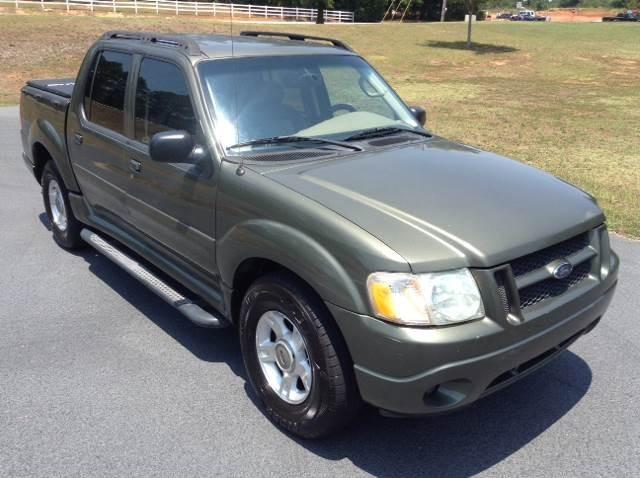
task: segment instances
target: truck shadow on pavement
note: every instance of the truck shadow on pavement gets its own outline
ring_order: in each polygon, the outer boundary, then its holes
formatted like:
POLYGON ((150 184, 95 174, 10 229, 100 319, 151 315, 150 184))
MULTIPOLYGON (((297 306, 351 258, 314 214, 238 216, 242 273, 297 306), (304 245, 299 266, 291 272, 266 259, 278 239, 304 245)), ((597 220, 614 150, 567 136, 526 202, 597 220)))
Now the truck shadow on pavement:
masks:
MULTIPOLYGON (((82 258, 87 262, 89 270, 99 279, 139 311, 142 315, 155 324, 199 359, 208 362, 226 362, 235 374, 244 378, 244 367, 241 356, 239 340, 235 328, 215 329, 202 328, 192 323, 179 312, 166 303, 120 267, 93 249, 88 246, 79 250, 65 252, 82 258)), ((40 223, 50 231, 51 225, 46 214, 42 212, 39 216, 40 223)))
MULTIPOLYGON (((479 473, 506 459, 540 435, 571 410, 587 392, 592 380, 592 373, 586 362, 567 350, 554 361, 515 384, 455 413, 427 418, 393 419, 380 417, 374 410, 367 409, 351 428, 325 440, 307 441, 291 437, 300 446, 319 456, 329 460, 348 460, 366 472, 378 477, 419 476, 444 476, 465 477, 479 473)), ((73 253, 86 261, 91 272, 200 360, 211 362, 226 362, 234 374, 246 379, 235 328, 213 330, 201 328, 180 317, 178 313, 124 271, 90 247, 73 253)), ((250 399, 259 407, 251 387, 246 382, 245 389, 250 399)), ((50 227, 46 218, 40 217, 44 227, 50 227)))
POLYGON ((195 325, 174 308, 164 302, 141 283, 115 264, 91 248, 86 248, 76 253, 88 263, 90 271, 135 308, 148 319, 155 324, 199 359, 208 362, 226 362, 235 374, 243 377, 244 367, 240 352, 240 346, 236 329, 232 327, 221 329, 208 329, 195 325))
POLYGON ((323 441, 309 442, 297 440, 299 444, 322 457, 332 460, 346 459, 365 471, 379 477, 417 476, 432 477, 440 476, 463 477, 477 474, 504 460, 540 435, 573 408, 588 391, 592 378, 591 370, 585 361, 568 350, 545 367, 507 388, 487 397, 464 409, 450 414, 424 418, 400 419, 384 418, 368 410, 357 424, 340 435, 323 441))

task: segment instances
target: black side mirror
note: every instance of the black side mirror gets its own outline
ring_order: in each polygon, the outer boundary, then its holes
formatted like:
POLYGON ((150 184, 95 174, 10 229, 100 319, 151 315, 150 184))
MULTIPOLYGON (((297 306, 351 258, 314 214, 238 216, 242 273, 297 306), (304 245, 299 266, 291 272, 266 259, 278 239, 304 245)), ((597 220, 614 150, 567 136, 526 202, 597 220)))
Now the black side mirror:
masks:
POLYGON ((409 108, 411 112, 417 121, 423 126, 426 124, 427 115, 425 109, 421 107, 417 106, 413 106, 409 108))
POLYGON ((171 163, 192 163, 193 161, 191 154, 195 146, 193 138, 188 132, 180 130, 175 130, 157 133, 153 136, 149 145, 149 152, 151 159, 158 162, 171 163))

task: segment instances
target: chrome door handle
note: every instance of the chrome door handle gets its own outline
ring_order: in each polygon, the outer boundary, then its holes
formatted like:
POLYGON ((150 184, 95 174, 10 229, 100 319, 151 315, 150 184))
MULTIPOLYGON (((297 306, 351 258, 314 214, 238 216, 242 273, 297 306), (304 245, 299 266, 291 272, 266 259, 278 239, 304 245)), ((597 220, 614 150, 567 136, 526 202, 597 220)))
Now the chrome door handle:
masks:
POLYGON ((83 142, 83 136, 79 133, 75 133, 74 136, 74 141, 77 145, 81 145, 83 142))
POLYGON ((137 173, 141 172, 142 168, 142 163, 136 160, 132 159, 131 159, 129 163, 130 170, 135 173, 137 173))

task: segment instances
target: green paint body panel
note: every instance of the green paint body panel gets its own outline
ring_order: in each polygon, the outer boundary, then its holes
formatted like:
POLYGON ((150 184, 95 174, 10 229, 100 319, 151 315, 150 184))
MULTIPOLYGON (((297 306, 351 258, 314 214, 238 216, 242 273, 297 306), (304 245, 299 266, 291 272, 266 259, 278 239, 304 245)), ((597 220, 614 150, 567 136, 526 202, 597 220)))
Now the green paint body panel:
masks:
MULTIPOLYGON (((609 248, 603 214, 593 198, 581 190, 530 166, 437 137, 312 160, 281 162, 245 162, 242 166, 226 157, 214 134, 216 120, 206 104, 195 68, 199 61, 231 57, 230 37, 188 37, 200 47, 199 55, 179 48, 129 40, 100 40, 90 49, 78 75, 71 99, 32 85, 24 87, 21 105, 22 131, 26 165, 37 170, 34 146, 39 143, 52 156, 70 191, 73 212, 83 222, 120 241, 196 293, 232 321, 234 284, 237 271, 248 261, 263 260, 287 268, 309 284, 325 302, 343 334, 352 357, 361 394, 366 401, 397 414, 434 413, 465 405, 486 393, 495 379, 587 330, 602 316, 614 292, 619 260, 609 248), (132 79, 143 56, 159 58, 177 65, 185 74, 210 160, 205 172, 195 166, 153 163, 146 147, 132 139, 133 94, 129 93, 125 107, 127 118, 125 135, 114 134, 88 122, 82 106, 87 74, 94 56, 106 48, 133 54, 132 79), (487 317, 455 326, 432 328, 400 327, 374 318, 365 286, 368 275, 376 271, 415 272, 440 271, 469 266, 481 289, 487 317), (558 298, 538 304, 524 314, 506 314, 501 307, 494 276, 511 261, 586 232, 599 253, 587 279, 558 298), (132 158, 142 163, 142 172, 134 175, 127 165, 132 158), (76 132, 85 137, 82 145, 73 141, 76 132)), ((292 41, 240 38, 235 40, 235 56, 355 54, 347 50, 292 41)))

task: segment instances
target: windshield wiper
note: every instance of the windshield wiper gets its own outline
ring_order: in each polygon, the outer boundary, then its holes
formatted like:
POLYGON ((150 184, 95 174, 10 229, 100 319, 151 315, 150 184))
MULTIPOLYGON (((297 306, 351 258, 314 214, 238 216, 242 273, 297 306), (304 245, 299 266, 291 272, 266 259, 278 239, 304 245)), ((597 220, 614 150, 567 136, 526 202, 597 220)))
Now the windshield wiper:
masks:
POLYGON ((346 141, 352 141, 372 138, 386 136, 394 134, 402 133, 406 132, 415 134, 430 138, 431 134, 427 133, 426 131, 422 131, 413 129, 400 127, 393 127, 379 127, 368 129, 350 136, 343 140, 346 141))
POLYGON ((290 143, 308 142, 333 145, 338 146, 356 151, 362 151, 361 147, 341 141, 336 141, 324 138, 316 137, 307 137, 301 136, 290 135, 286 136, 280 136, 251 140, 232 145, 226 148, 229 150, 248 146, 269 145, 285 144, 290 143))

